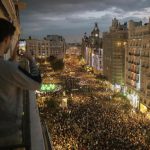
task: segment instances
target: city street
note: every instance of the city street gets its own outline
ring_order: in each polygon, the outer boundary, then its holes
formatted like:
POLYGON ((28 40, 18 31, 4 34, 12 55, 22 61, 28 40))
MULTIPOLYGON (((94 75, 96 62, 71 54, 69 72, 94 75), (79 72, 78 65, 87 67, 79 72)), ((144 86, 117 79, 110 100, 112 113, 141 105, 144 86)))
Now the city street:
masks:
MULTIPOLYGON (((128 149, 146 149, 144 150, 150 149, 150 137, 149 139, 150 131, 150 121, 143 115, 134 111, 126 98, 119 93, 111 91, 109 83, 106 81, 96 78, 96 76, 91 73, 86 71, 80 61, 79 57, 75 55, 68 55, 65 59, 65 66, 64 71, 59 74, 55 75, 52 75, 48 78, 52 78, 55 76, 55 80, 61 80, 63 88, 59 92, 55 93, 45 93, 46 100, 43 101, 44 105, 40 108, 41 112, 41 118, 45 120, 49 129, 52 138, 52 142, 55 150, 97 150, 128 149), (52 101, 57 105, 51 105, 52 101)), ((38 96, 38 102, 40 103, 41 97, 43 96, 38 96)))
POLYGON ((104 150, 150 150, 150 0, 142 0, 138 1, 134 0, 105 0, 62 0, 58 1, 54 0, 0 0, 0 68, 1 66, 0 80, 0 150, 104 150))

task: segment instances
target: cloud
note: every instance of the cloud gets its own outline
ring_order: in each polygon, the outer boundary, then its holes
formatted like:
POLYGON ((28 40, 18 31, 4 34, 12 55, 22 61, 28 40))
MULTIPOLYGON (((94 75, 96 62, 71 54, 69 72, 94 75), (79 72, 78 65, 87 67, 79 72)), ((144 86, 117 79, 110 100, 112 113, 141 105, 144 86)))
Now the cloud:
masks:
POLYGON ((21 12, 21 22, 24 35, 33 35, 41 37, 45 34, 55 34, 55 33, 64 35, 68 35, 76 37, 77 34, 81 34, 85 32, 89 32, 90 33, 94 25, 94 22, 98 22, 101 31, 107 31, 111 25, 111 21, 114 17, 118 18, 121 22, 126 21, 130 19, 142 20, 147 21, 150 13, 150 1, 148 0, 91 0, 63 0, 59 1, 55 0, 24 0, 27 4, 27 9, 21 12))
POLYGON ((43 13, 50 12, 53 14, 66 13, 70 12, 83 11, 89 10, 90 11, 94 10, 101 11, 102 11, 108 8, 115 7, 120 8, 124 10, 129 11, 141 9, 150 6, 150 1, 148 0, 110 0, 60 0, 62 1, 54 0, 24 0, 28 5, 28 10, 34 12, 38 12, 36 11, 43 13))

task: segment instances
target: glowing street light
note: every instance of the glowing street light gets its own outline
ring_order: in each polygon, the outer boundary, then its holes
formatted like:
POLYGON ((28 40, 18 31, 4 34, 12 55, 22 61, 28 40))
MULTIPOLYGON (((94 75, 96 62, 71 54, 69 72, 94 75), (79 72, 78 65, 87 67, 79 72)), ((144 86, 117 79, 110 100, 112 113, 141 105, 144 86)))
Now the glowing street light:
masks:
POLYGON ((121 42, 117 42, 117 46, 121 46, 121 42))

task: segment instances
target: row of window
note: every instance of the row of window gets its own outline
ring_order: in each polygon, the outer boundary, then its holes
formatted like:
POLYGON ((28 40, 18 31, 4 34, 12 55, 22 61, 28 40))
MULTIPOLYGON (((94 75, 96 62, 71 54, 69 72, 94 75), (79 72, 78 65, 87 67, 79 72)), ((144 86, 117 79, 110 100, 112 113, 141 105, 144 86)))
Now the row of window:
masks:
POLYGON ((130 36, 133 37, 141 37, 142 35, 146 35, 150 34, 150 32, 149 31, 145 31, 143 32, 135 33, 131 33, 130 36))

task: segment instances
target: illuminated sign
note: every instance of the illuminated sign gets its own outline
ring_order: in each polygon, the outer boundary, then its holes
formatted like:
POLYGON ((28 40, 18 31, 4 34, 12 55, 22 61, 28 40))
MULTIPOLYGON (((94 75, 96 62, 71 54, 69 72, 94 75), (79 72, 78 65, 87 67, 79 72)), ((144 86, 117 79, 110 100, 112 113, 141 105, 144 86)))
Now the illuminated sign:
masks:
POLYGON ((60 90, 60 86, 53 84, 42 84, 40 91, 45 92, 54 92, 58 90, 60 90))

